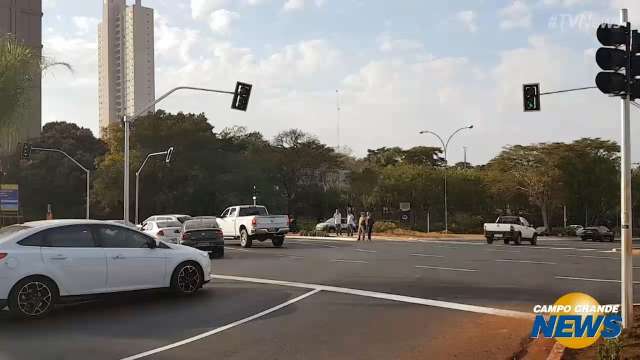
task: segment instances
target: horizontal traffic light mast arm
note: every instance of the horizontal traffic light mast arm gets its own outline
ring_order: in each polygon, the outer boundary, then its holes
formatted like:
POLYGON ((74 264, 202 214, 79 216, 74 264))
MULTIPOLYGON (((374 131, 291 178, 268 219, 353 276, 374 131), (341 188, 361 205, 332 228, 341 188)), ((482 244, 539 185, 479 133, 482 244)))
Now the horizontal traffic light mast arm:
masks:
POLYGON ((190 90, 208 92, 226 94, 235 95, 235 92, 231 91, 226 91, 213 89, 194 87, 185 86, 181 86, 172 89, 151 103, 143 109, 127 119, 129 122, 144 114, 147 112, 157 104, 175 92, 179 90, 190 90))
POLYGON ((581 91, 591 89, 597 89, 597 86, 591 86, 589 87, 585 87, 568 89, 555 91, 546 92, 540 93, 541 97, 543 95, 548 95, 562 93, 578 91, 581 91))
POLYGON ((31 149, 32 151, 51 152, 59 153, 65 156, 69 159, 86 172, 88 173, 91 171, 85 167, 65 152, 61 150, 57 149, 42 148, 36 147, 32 147, 31 149))

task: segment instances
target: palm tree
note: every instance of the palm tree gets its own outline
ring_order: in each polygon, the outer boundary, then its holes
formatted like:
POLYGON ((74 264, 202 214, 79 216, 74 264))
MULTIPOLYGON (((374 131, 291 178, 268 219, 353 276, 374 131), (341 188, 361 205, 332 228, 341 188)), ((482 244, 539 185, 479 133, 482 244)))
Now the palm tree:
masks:
POLYGON ((16 142, 18 114, 28 102, 33 80, 45 70, 54 66, 62 66, 72 71, 71 66, 66 63, 56 62, 38 55, 34 50, 23 44, 12 35, 0 36, 0 152, 5 152, 15 148, 16 142))

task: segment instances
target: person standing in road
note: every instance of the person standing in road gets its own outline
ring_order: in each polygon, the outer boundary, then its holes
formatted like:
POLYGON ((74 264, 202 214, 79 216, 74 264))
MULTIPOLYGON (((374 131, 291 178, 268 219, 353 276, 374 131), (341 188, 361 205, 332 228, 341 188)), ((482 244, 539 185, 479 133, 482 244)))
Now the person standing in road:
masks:
POLYGON ((339 236, 342 234, 341 223, 342 216, 338 208, 336 210, 333 217, 334 219, 335 227, 336 231, 336 235, 339 236))
POLYGON ((372 234, 373 228, 375 221, 373 217, 370 212, 367 212, 366 219, 366 226, 368 238, 369 241, 373 240, 372 239, 372 234))
POLYGON ((358 240, 359 242, 362 238, 362 241, 367 240, 365 239, 366 235, 366 216, 364 212, 361 212, 358 222, 358 240))
POLYGON ((353 211, 348 210, 347 217, 347 225, 346 223, 347 229, 347 235, 350 237, 352 237, 356 226, 355 222, 355 218, 352 212, 353 211))

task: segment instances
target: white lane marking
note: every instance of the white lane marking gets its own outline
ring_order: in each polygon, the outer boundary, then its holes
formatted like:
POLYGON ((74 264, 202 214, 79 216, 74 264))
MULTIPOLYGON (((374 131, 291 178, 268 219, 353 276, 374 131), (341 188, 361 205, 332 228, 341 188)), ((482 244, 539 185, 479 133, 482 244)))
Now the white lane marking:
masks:
POLYGON ((225 246, 225 250, 226 249, 234 251, 251 252, 250 250, 243 249, 232 247, 225 246))
POLYGON ((479 270, 473 269, 469 269, 453 268, 443 267, 429 266, 421 265, 417 265, 413 267, 420 268, 429 269, 442 270, 453 271, 472 272, 476 272, 479 270))
POLYGON ((295 240, 297 241, 290 241, 288 242, 301 245, 312 246, 323 246, 329 248, 337 248, 337 246, 330 245, 322 243, 310 244, 305 243, 299 240, 295 240))
POLYGON ((565 255, 568 257, 576 257, 585 258, 604 259, 608 259, 619 260, 621 259, 617 257, 603 256, 591 256, 573 255, 565 255))
POLYGON ((353 260, 335 259, 336 260, 331 260, 331 262, 336 262, 353 263, 363 263, 368 264, 368 262, 367 261, 353 260))
POLYGON ((518 250, 514 250, 498 249, 490 249, 487 251, 494 252, 503 252, 516 253, 520 253, 522 252, 518 250))
POLYGON ((281 309, 292 304, 300 301, 321 291, 320 289, 315 289, 302 295, 276 306, 246 318, 212 330, 195 336, 181 341, 135 355, 122 359, 123 360, 134 360, 142 358, 168 350, 191 343, 216 334, 259 318, 281 309))
POLYGON ((373 250, 359 249, 353 249, 356 251, 363 252, 371 253, 375 253, 378 252, 373 250))
MULTIPOLYGON (((622 282, 620 280, 610 279, 587 278, 580 277, 577 277, 556 276, 555 279, 575 280, 583 281, 604 282, 609 282, 618 283, 622 282)), ((635 284, 639 284, 640 282, 636 281, 632 282, 635 284)))
POLYGON ((550 262, 538 261, 522 260, 502 259, 497 259, 496 262, 502 262, 517 263, 536 264, 554 265, 558 265, 556 263, 550 262))
POLYGON ((425 257, 443 258, 445 258, 445 256, 440 255, 424 254, 416 253, 414 254, 410 254, 410 256, 425 257))
POLYGON ((212 275, 212 278, 218 279, 249 282, 311 289, 340 293, 401 302, 456 310, 507 317, 520 318, 529 320, 535 318, 532 313, 492 308, 473 305, 449 302, 400 295, 362 290, 321 285, 266 279, 233 276, 217 275, 212 275))

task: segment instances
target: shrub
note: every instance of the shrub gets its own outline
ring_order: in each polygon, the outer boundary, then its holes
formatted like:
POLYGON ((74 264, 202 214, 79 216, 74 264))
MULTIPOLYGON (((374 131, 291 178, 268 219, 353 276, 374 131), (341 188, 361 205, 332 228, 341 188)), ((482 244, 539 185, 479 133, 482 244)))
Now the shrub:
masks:
POLYGON ((381 233, 390 232, 396 229, 398 229, 398 225, 396 223, 387 221, 385 222, 380 222, 374 223, 374 227, 373 228, 374 232, 381 233))
POLYGON ((623 345, 620 338, 613 339, 606 339, 601 343, 600 343, 598 347, 598 351, 597 355, 599 360, 617 360, 621 359, 621 353, 623 349, 623 345))

